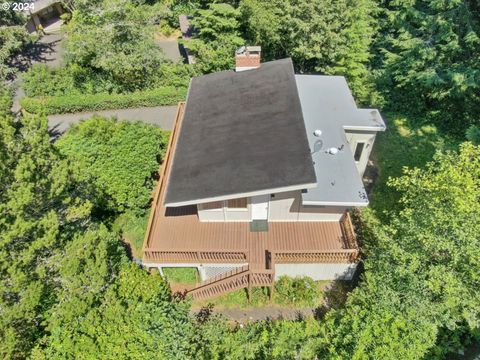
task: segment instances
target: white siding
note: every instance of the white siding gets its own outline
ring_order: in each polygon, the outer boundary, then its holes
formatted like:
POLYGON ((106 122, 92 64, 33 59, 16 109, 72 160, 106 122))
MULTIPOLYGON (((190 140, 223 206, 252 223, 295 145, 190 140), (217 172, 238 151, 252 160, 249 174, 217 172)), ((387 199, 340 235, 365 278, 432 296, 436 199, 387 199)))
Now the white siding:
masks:
MULTIPOLYGON (((339 221, 342 215, 347 208, 335 206, 301 206, 301 191, 289 191, 291 192, 278 193, 269 198, 268 207, 268 221, 272 222, 293 221, 339 221)), ((252 210, 251 199, 248 200, 246 209, 232 209, 225 206, 226 202, 219 202, 224 205, 215 209, 210 208, 206 209, 201 204, 197 205, 199 220, 203 222, 212 222, 233 221, 248 222, 252 220, 252 210)))
POLYGON ((297 276, 308 276, 315 280, 351 280, 355 272, 358 263, 318 263, 314 264, 275 264, 275 275, 276 279, 282 276, 296 277, 297 276))
POLYGON ((269 215, 269 221, 298 221, 298 211, 300 204, 300 200, 299 191, 291 191, 289 192, 279 193, 275 194, 270 200, 269 215))
POLYGON ((376 132, 359 131, 355 131, 347 130, 346 133, 346 137, 351 149, 353 155, 355 151, 357 143, 365 143, 365 144, 360 160, 356 163, 359 174, 362 178, 367 165, 376 135, 376 132))
POLYGON ((290 191, 292 192, 279 193, 275 194, 270 200, 269 221, 279 221, 277 222, 286 221, 338 221, 346 209, 345 207, 327 206, 301 206, 301 191, 290 191))
POLYGON ((226 206, 226 202, 221 202, 224 206, 214 209, 204 209, 202 204, 197 205, 199 220, 203 222, 220 222, 224 221, 235 222, 235 221, 246 222, 251 221, 251 206, 250 201, 247 201, 247 209, 231 209, 226 206))

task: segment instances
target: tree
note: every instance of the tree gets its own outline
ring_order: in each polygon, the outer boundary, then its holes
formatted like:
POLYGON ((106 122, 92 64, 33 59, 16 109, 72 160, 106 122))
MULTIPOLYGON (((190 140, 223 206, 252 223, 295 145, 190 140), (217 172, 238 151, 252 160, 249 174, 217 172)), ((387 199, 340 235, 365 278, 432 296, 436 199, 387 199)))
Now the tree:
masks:
POLYGON ((262 52, 266 60, 272 60, 288 56, 292 57, 296 70, 303 73, 316 72, 346 76, 357 98, 364 100, 369 96, 372 90, 369 86, 369 72, 366 67, 370 59, 369 48, 375 30, 373 14, 376 10, 375 2, 369 0, 355 1, 344 0, 340 1, 322 0, 276 0, 272 1, 244 0, 241 4, 240 9, 248 40, 252 43, 262 46, 262 52))
POLYGON ((202 72, 206 73, 230 69, 234 68, 234 59, 235 50, 240 46, 244 44, 244 40, 240 36, 239 25, 238 18, 240 14, 238 10, 227 4, 210 4, 207 10, 198 10, 191 24, 199 31, 194 39, 188 42, 188 48, 196 54, 196 61, 202 72))
POLYGON ((7 171, 0 177, 0 354, 6 358, 25 358, 35 343, 44 333, 44 319, 45 311, 54 304, 56 280, 52 273, 53 264, 51 260, 55 253, 65 242, 71 232, 84 226, 88 223, 91 205, 81 197, 73 179, 67 162, 61 158, 50 142, 46 129, 46 118, 34 116, 26 116, 17 124, 3 116, 0 120, 0 150, 1 158, 0 169, 7 171))
POLYGON ((140 210, 148 206, 154 182, 152 175, 158 171, 160 160, 164 153, 167 140, 167 133, 154 126, 137 122, 118 121, 96 116, 72 127, 56 144, 61 153, 65 155, 74 163, 78 165, 76 173, 79 180, 91 184, 90 192, 92 196, 92 200, 101 211, 109 210, 115 212, 121 212, 127 209, 140 210))
POLYGON ((102 225, 81 235, 75 236, 58 258, 57 266, 61 282, 57 303, 49 312, 47 319, 47 334, 33 352, 33 359, 70 358, 136 358, 143 357, 151 359, 191 358, 195 357, 191 350, 195 346, 189 338, 193 331, 193 323, 188 312, 188 303, 173 300, 167 283, 159 276, 150 275, 135 264, 128 262, 118 240, 102 225))
POLYGON ((159 47, 154 43, 153 32, 153 23, 150 18, 154 15, 147 6, 138 5, 126 0, 105 0, 101 2, 92 2, 84 0, 78 0, 71 20, 68 25, 68 38, 65 55, 68 64, 76 64, 83 68, 91 69, 95 73, 101 73, 103 80, 111 82, 111 91, 132 91, 148 87, 157 68, 165 61, 159 47))
POLYGON ((467 140, 471 141, 474 145, 480 145, 480 126, 472 125, 467 129, 466 134, 466 136, 467 140))
POLYGON ((7 78, 14 74, 14 68, 8 65, 8 62, 11 58, 14 55, 31 39, 23 26, 24 25, 19 25, 3 26, 2 27, 0 23, 0 82, 4 82, 7 78))
MULTIPOLYGON (((438 334, 445 329, 452 332, 478 329, 480 322, 480 286, 480 257, 477 249, 480 244, 480 225, 476 217, 480 209, 480 148, 465 142, 458 152, 438 153, 424 169, 407 169, 404 176, 390 181, 390 185, 403 193, 401 200, 403 210, 393 217, 392 224, 383 227, 373 224, 372 237, 375 241, 367 248, 369 256, 366 261, 365 282, 350 295, 345 308, 329 313, 321 334, 320 356, 328 358, 375 358, 390 359, 403 358, 414 359, 421 358, 431 351, 435 345, 438 334)), ((436 353, 446 353, 455 349, 438 346, 436 353)))
POLYGON ((444 128, 458 136, 462 136, 469 125, 478 124, 478 108, 480 104, 479 78, 480 66, 477 55, 480 51, 480 17, 477 1, 449 1, 445 2, 429 1, 396 1, 386 3, 381 21, 383 25, 378 40, 379 61, 381 70, 379 81, 382 90, 393 107, 426 115, 444 128))

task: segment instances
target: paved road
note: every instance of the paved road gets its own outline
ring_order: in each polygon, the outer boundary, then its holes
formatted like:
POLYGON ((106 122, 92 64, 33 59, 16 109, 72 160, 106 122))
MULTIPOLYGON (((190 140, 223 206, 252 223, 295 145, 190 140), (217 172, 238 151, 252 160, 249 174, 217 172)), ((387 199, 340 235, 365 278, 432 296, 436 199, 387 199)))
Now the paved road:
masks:
POLYGON ((170 130, 172 128, 177 106, 172 106, 150 107, 142 108, 122 109, 80 113, 52 115, 48 116, 48 125, 49 131, 52 137, 57 137, 67 131, 71 125, 91 117, 95 114, 107 117, 115 117, 120 120, 139 121, 156 125, 163 129, 170 130))
POLYGON ((61 43, 63 39, 63 34, 50 34, 43 36, 35 43, 28 47, 21 53, 12 59, 8 65, 16 69, 17 70, 17 74, 11 81, 15 90, 12 107, 12 112, 17 113, 20 111, 20 101, 25 95, 22 86, 21 74, 27 71, 34 64, 40 63, 52 68, 59 67, 62 63, 62 59, 63 53, 61 43))
POLYGON ((184 59, 183 58, 180 52, 179 47, 178 41, 175 39, 166 39, 162 40, 157 40, 155 41, 157 45, 161 48, 166 58, 174 62, 182 61, 184 59))

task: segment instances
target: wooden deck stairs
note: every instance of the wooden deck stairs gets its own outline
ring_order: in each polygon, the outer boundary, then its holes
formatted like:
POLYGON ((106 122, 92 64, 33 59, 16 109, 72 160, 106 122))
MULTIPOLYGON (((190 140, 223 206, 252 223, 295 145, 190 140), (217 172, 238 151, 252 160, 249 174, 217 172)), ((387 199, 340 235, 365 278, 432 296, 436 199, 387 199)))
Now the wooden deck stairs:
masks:
POLYGON ((271 295, 274 282, 274 269, 254 270, 250 269, 249 265, 245 265, 206 280, 200 283, 194 288, 186 292, 196 300, 209 298, 217 296, 241 289, 247 289, 249 295, 251 287, 269 287, 271 295))

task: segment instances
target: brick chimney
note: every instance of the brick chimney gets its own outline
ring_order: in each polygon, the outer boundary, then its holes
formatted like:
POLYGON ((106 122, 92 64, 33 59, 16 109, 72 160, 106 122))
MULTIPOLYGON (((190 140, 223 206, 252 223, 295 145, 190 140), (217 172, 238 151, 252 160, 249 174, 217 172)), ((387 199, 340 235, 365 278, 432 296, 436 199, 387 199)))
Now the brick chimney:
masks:
POLYGON ((261 65, 261 46, 243 46, 237 50, 235 59, 236 61, 236 72, 259 68, 261 65))

